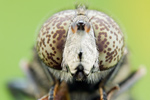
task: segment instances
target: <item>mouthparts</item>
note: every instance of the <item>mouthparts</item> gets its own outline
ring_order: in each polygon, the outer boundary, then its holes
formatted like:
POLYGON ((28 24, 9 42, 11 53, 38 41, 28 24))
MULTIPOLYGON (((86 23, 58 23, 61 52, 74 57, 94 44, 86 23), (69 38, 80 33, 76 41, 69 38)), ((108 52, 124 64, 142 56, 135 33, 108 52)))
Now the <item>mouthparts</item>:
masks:
POLYGON ((77 82, 78 81, 82 81, 86 79, 86 76, 84 72, 84 68, 81 64, 79 65, 78 65, 77 69, 76 67, 77 70, 75 74, 73 75, 77 82))

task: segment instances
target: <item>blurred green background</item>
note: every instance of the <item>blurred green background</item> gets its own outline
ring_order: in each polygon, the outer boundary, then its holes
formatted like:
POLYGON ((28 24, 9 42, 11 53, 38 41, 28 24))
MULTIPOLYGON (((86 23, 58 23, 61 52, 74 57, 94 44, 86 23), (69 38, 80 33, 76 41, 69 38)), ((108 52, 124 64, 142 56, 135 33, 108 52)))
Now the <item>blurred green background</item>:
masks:
MULTIPOLYGON (((19 77, 23 77, 24 75, 19 67, 19 63, 20 59, 25 58, 29 60, 32 58, 32 54, 31 49, 35 42, 37 33, 40 26, 45 20, 50 15, 59 11, 66 9, 74 9, 76 1, 77 3, 80 0, 22 0, 0 0, 0 100, 10 100, 12 99, 7 90, 5 86, 7 81, 19 77)), ((82 0, 89 5, 89 9, 96 9, 104 12, 116 20, 120 25, 123 31, 126 36, 126 42, 131 52, 131 62, 132 66, 131 66, 133 70, 138 68, 142 64, 146 65, 147 71, 147 75, 142 79, 135 85, 133 86, 132 93, 137 100, 150 100, 150 94, 149 96, 150 88, 150 76, 149 72, 150 68, 150 1, 148 0, 92 0, 82 0)))

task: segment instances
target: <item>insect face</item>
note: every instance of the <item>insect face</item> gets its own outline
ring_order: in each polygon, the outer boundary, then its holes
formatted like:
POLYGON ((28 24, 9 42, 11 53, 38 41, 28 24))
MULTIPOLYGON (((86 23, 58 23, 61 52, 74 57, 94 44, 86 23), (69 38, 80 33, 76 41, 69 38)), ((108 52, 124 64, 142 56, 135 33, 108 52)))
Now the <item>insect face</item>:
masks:
POLYGON ((104 76, 103 71, 107 71, 115 66, 120 60, 123 55, 124 51, 124 37, 119 27, 115 21, 111 18, 105 14, 94 10, 87 10, 81 7, 77 8, 79 9, 73 10, 68 10, 60 12, 54 15, 47 21, 45 23, 41 29, 37 40, 37 49, 39 56, 47 67, 49 67, 50 71, 58 78, 62 80, 71 81, 75 78, 77 80, 86 80, 91 82, 95 82, 99 80, 100 78, 104 76))
POLYGON ((98 69, 98 50, 97 50, 95 38, 93 29, 89 20, 86 15, 77 15, 74 19, 70 26, 72 27, 70 28, 69 26, 69 30, 67 36, 66 42, 64 47, 63 56, 63 63, 62 61, 63 66, 62 67, 68 66, 72 75, 78 80, 82 80, 87 77, 93 67, 97 67, 98 69))

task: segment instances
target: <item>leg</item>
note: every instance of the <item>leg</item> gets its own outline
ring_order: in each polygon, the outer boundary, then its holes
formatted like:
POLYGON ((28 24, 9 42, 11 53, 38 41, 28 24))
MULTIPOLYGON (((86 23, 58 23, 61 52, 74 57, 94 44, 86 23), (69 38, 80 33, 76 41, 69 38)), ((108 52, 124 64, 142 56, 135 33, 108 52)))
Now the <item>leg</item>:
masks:
POLYGON ((38 100, 70 100, 70 98, 67 85, 66 82, 60 82, 62 83, 57 82, 54 86, 52 86, 50 90, 48 95, 46 95, 40 99, 38 100))
POLYGON ((111 90, 107 92, 107 100, 111 100, 112 96, 114 95, 115 91, 118 91, 120 89, 118 85, 114 86, 114 87, 110 89, 111 90))
POLYGON ((113 98, 115 98, 127 90, 133 85, 140 79, 145 75, 146 71, 145 67, 141 67, 141 68, 137 70, 137 71, 130 74, 126 79, 119 83, 119 84, 118 88, 114 89, 118 91, 114 91, 113 87, 107 94, 109 96, 106 98, 110 98, 108 100, 111 98, 115 99, 113 98))
POLYGON ((54 100, 70 100, 70 96, 69 93, 67 83, 63 81, 58 88, 58 92, 56 94, 54 98, 54 100))
POLYGON ((129 77, 128 77, 123 81, 119 83, 120 90, 115 94, 118 95, 119 95, 128 89, 133 85, 139 80, 146 74, 146 70, 145 67, 142 66, 142 67, 137 70, 137 71, 130 74, 129 77))
POLYGON ((51 87, 49 93, 43 96, 42 98, 38 99, 39 100, 54 100, 54 93, 56 90, 54 92, 55 86, 55 85, 51 87))
POLYGON ((107 98, 105 97, 107 97, 106 93, 102 87, 100 87, 99 90, 100 96, 100 100, 107 100, 107 98))
MULTIPOLYGON (((54 83, 55 80, 53 76, 50 75, 47 69, 48 68, 43 67, 43 65, 42 65, 40 60, 36 52, 36 50, 34 47, 33 51, 34 57, 32 61, 30 63, 24 60, 21 61, 20 66, 22 70, 26 77, 26 80, 20 80, 22 79, 12 81, 8 83, 8 87, 12 93, 12 94, 16 95, 14 96, 16 99, 17 95, 19 98, 20 96, 18 95, 27 94, 27 96, 28 96, 32 95, 31 96, 37 99, 42 97, 43 95, 47 94, 50 88, 54 83), (21 93, 19 92, 22 91, 21 93)), ((18 99, 20 100, 24 99, 22 98, 23 99, 18 99)))
POLYGON ((17 79, 15 80, 14 80, 8 83, 8 89, 9 89, 11 94, 12 94, 15 99, 16 100, 24 100, 24 96, 30 97, 34 98, 33 89, 31 88, 29 83, 26 83, 28 82, 24 79, 17 79))
MULTIPOLYGON (((113 86, 107 93, 105 93, 105 89, 102 88, 102 85, 100 85, 99 92, 100 95, 91 99, 92 100, 116 100, 117 97, 126 91, 140 79, 145 75, 146 71, 145 67, 141 67, 141 68, 137 70, 138 71, 132 73, 124 80, 117 85, 113 86)), ((130 98, 126 99, 128 100, 130 98)))
POLYGON ((23 71, 27 77, 27 79, 16 79, 12 81, 11 80, 8 84, 8 89, 9 89, 11 93, 14 97, 16 100, 24 100, 24 98, 25 96, 30 97, 30 96, 34 98, 35 96, 34 91, 35 85, 34 87, 34 82, 30 80, 32 80, 32 78, 29 70, 29 66, 28 62, 24 61, 21 62, 21 67, 23 71))
MULTIPOLYGON (((8 87, 11 92, 17 100, 23 100, 23 95, 28 96, 32 96, 34 98, 39 98, 44 95, 47 91, 42 86, 38 84, 39 83, 43 81, 43 79, 40 79, 39 82, 37 82, 37 80, 35 79, 40 78, 35 76, 38 74, 36 70, 32 69, 35 67, 36 68, 38 67, 36 63, 36 67, 32 64, 34 63, 33 61, 30 65, 27 61, 21 61, 21 67, 26 77, 26 79, 20 79, 14 80, 8 83, 8 87)), ((43 72, 39 73, 41 74, 43 72)), ((41 75, 38 76, 42 77, 41 76, 41 75)))

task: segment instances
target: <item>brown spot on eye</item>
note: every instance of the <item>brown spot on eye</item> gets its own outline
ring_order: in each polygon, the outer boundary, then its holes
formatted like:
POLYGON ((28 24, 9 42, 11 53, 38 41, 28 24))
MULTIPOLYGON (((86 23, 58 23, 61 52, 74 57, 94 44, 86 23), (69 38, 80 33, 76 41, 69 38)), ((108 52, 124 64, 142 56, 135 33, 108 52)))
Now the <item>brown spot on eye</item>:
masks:
POLYGON ((116 48, 114 51, 114 57, 118 56, 116 55, 118 54, 116 48))
POLYGON ((48 45, 50 41, 50 38, 48 38, 47 43, 48 45))
POLYGON ((56 43, 55 39, 54 41, 53 39, 53 43, 56 43))
POLYGON ((107 29, 105 30, 109 31, 109 27, 110 27, 108 23, 103 19, 101 19, 97 17, 93 17, 93 20, 96 20, 96 23, 99 23, 99 26, 103 27, 99 29, 102 30, 107 29))
POLYGON ((96 31, 98 29, 98 25, 96 23, 95 25, 96 31))
POLYGON ((111 43, 107 42, 107 46, 108 45, 111 43))
POLYGON ((42 54, 45 59, 45 56, 42 52, 42 54))
POLYGON ((51 53, 50 54, 51 56, 55 56, 55 54, 51 53))
POLYGON ((45 32, 44 31, 42 35, 45 35, 47 33, 45 32))
POLYGON ((115 45, 112 46, 115 47, 115 45))
POLYGON ((98 42, 97 45, 99 52, 102 52, 104 48, 104 45, 102 43, 98 42))
POLYGON ((53 62, 50 62, 50 64, 53 64, 53 62))
POLYGON ((113 41, 113 44, 115 44, 115 41, 113 41))
POLYGON ((116 39, 118 42, 118 35, 114 32, 115 37, 116 35, 116 39))
POLYGON ((104 66, 105 65, 100 65, 99 68, 101 70, 105 69, 104 66))
POLYGON ((63 50, 64 42, 60 42, 62 41, 58 42, 57 47, 58 50, 62 51, 63 50))
POLYGON ((49 34, 47 34, 46 37, 50 38, 52 36, 49 34))
POLYGON ((117 58, 114 58, 114 62, 116 59, 117 58))
POLYGON ((66 31, 64 30, 57 30, 56 33, 59 34, 59 37, 56 39, 59 40, 62 38, 66 31))
POLYGON ((104 50, 104 53, 106 53, 106 50, 104 50))
POLYGON ((101 31, 105 30, 105 28, 100 28, 101 31))
POLYGON ((99 39, 102 37, 99 35, 98 38, 99 39))
POLYGON ((56 54, 56 51, 53 52, 56 54))
POLYGON ((106 37, 102 42, 102 44, 105 44, 106 40, 107 41, 106 37))
POLYGON ((107 48, 107 45, 103 46, 106 48, 107 48))
POLYGON ((48 56, 49 55, 46 49, 45 52, 48 56))
POLYGON ((42 42, 40 42, 40 48, 42 46, 42 42))
POLYGON ((50 27, 46 28, 47 31, 51 30, 50 29, 50 27))
MULTIPOLYGON (((59 20, 59 23, 56 25, 58 29, 63 29, 63 27, 59 25, 63 24, 61 23, 63 22, 66 20, 68 20, 72 18, 72 16, 63 16, 65 17, 61 17, 59 20)), ((66 24, 66 25, 67 25, 68 24, 66 24)), ((64 23, 64 24, 65 24, 65 23, 64 23)))
POLYGON ((100 64, 101 66, 103 61, 101 59, 100 64))
POLYGON ((105 66, 104 68, 104 65, 100 65, 99 67, 100 71, 107 70, 110 68, 105 66))
POLYGON ((114 31, 110 31, 111 35, 113 32, 114 31))
POLYGON ((57 60, 59 60, 61 59, 57 57, 57 60))
POLYGON ((52 44, 50 44, 50 47, 52 47, 52 44))
POLYGON ((124 46, 124 44, 121 48, 122 52, 124 47, 124 46))
POLYGON ((118 46, 116 46, 116 49, 118 49, 118 46))
POLYGON ((108 48, 108 51, 111 51, 111 48, 108 48))
POLYGON ((53 32, 52 30, 51 34, 55 33, 53 32))
POLYGON ((48 66, 50 66, 50 63, 48 63, 48 66))
POLYGON ((54 39, 57 35, 57 34, 56 32, 53 36, 54 39))
POLYGON ((108 57, 113 55, 114 52, 109 53, 111 52, 107 52, 107 54, 106 58, 108 58, 108 57))
POLYGON ((111 39, 112 39, 112 36, 108 37, 111 39))
POLYGON ((64 25, 67 25, 67 23, 64 23, 64 25))
POLYGON ((43 46, 42 49, 43 50, 44 50, 43 46))
POLYGON ((44 46, 45 47, 46 47, 45 40, 45 38, 42 39, 41 37, 41 41, 44 46))
POLYGON ((52 46, 52 50, 55 50, 54 46, 53 48, 52 46))
POLYGON ((108 62, 108 60, 110 64, 113 58, 114 51, 111 52, 107 52, 106 60, 104 61, 108 62))
POLYGON ((107 36, 107 32, 99 32, 99 36, 104 35, 106 38, 107 36))
POLYGON ((56 25, 58 29, 62 29, 64 27, 60 26, 62 23, 61 21, 60 23, 59 23, 56 25))
POLYGON ((117 57, 117 61, 119 61, 119 54, 117 57))
POLYGON ((108 60, 110 64, 113 58, 113 56, 110 56, 109 58, 104 61, 108 62, 108 60))

